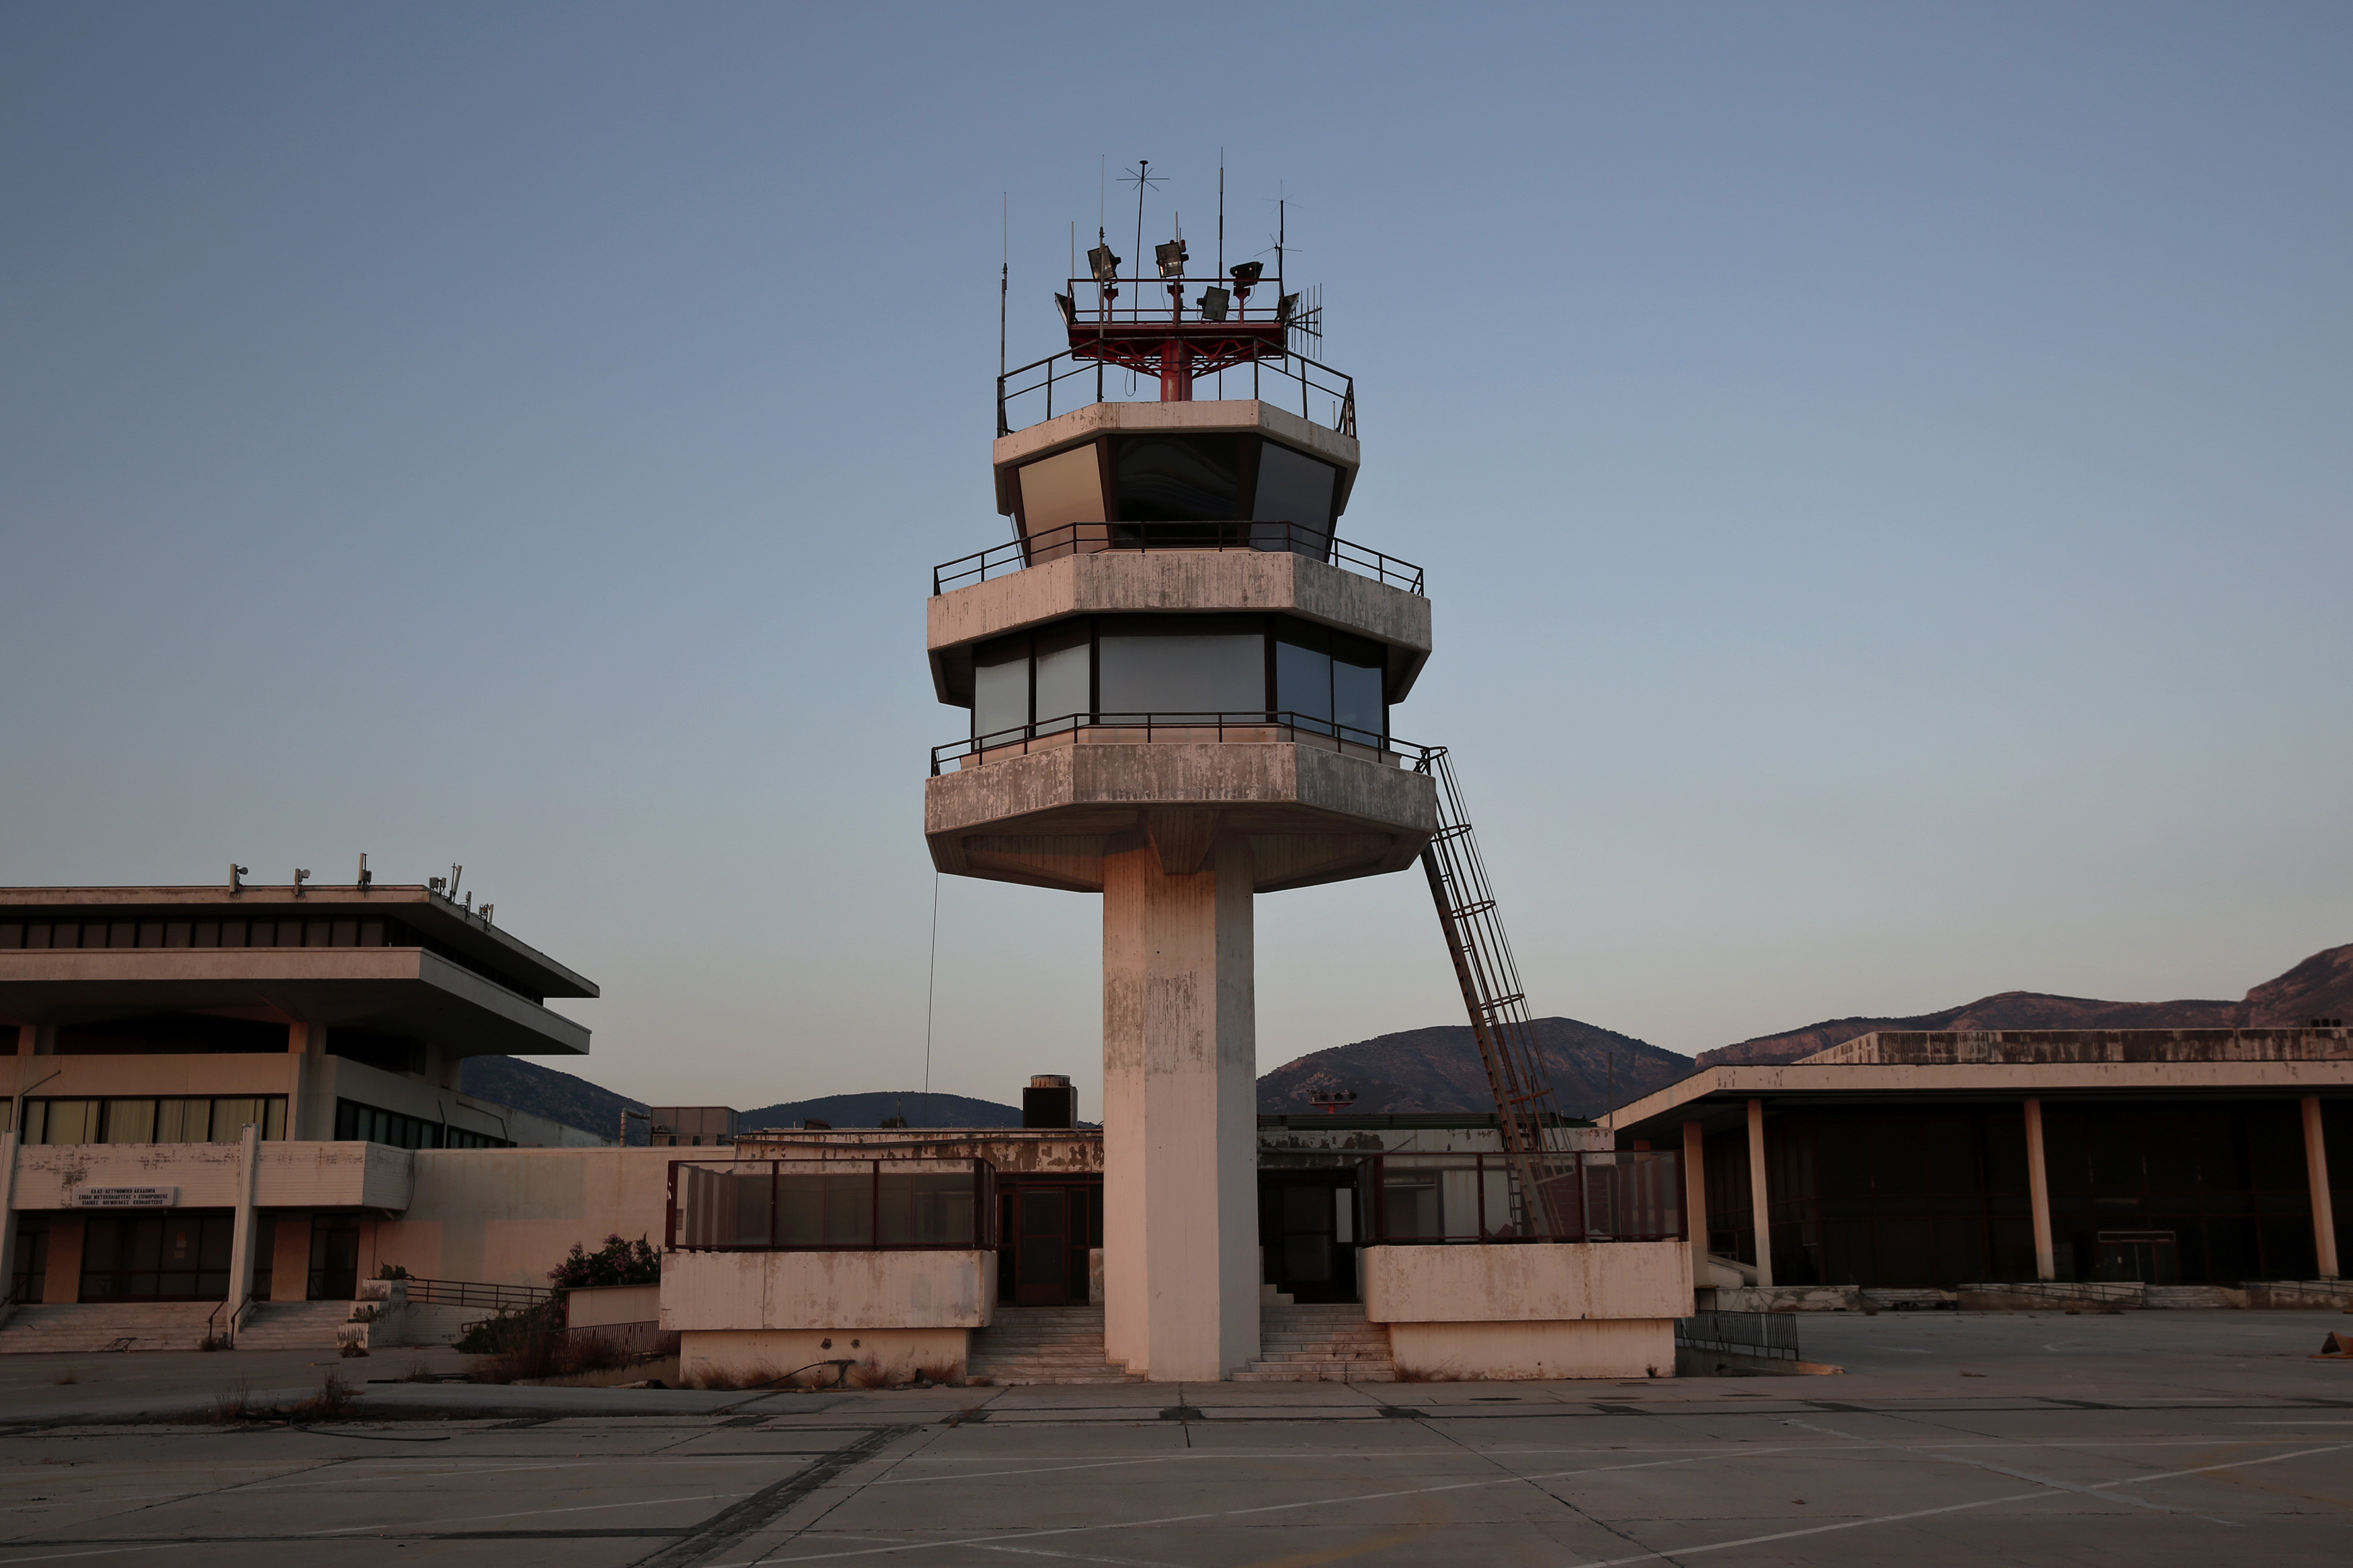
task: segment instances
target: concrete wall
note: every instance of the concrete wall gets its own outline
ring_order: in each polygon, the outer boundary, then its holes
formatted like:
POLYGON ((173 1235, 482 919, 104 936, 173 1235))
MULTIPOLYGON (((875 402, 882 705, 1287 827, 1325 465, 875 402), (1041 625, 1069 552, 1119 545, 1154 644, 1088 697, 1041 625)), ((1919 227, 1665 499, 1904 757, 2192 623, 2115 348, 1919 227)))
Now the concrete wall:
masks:
POLYGON ((948 700, 950 684, 942 653, 1019 629, 1083 614, 1243 612, 1284 613, 1371 638, 1402 652, 1388 684, 1391 701, 1403 701, 1431 647, 1430 604, 1426 597, 1306 555, 1250 551, 1103 551, 1060 557, 934 596, 929 602, 927 635, 942 700, 948 700))
MULTIPOLYGON (((241 1151, 239 1144, 95 1144, 33 1146, 19 1150, 14 1205, 20 1210, 69 1210, 78 1186, 176 1186, 180 1209, 235 1207, 241 1151)), ((411 1201, 414 1155, 409 1152, 359 1142, 280 1142, 258 1145, 256 1205, 262 1208, 365 1207, 399 1210, 411 1201)))
POLYGON ((1802 1058, 1803 1063, 1818 1065, 2013 1065, 2103 1063, 2228 1063, 2286 1061, 2353 1063, 2353 1031, 2338 1028, 1945 1031, 1875 1031, 1802 1058))
POLYGON ((660 1326, 665 1330, 693 1332, 795 1330, 854 1331, 881 1329, 978 1328, 989 1324, 995 1304, 997 1255, 991 1250, 680 1252, 667 1256, 660 1288, 660 1326))
POLYGON ((846 1371, 849 1386, 875 1386, 906 1383, 921 1375, 936 1382, 961 1380, 966 1370, 969 1331, 960 1328, 871 1330, 855 1333, 807 1331, 687 1331, 681 1335, 680 1379, 689 1387, 746 1387, 768 1383, 804 1368, 786 1382, 801 1386, 833 1385, 839 1369, 823 1363, 846 1360, 855 1363, 846 1371))
POLYGON ((575 1288, 565 1293, 566 1327, 579 1328, 624 1323, 652 1322, 659 1319, 659 1285, 575 1288))
POLYGON ((415 1192, 404 1214, 371 1226, 363 1237, 362 1275, 373 1275, 383 1263, 398 1264, 421 1278, 545 1286, 547 1274, 576 1241, 593 1250, 610 1233, 661 1245, 665 1237, 668 1166, 682 1152, 666 1149, 567 1149, 415 1152, 415 1192))
POLYGON ((1393 1363, 1402 1381, 1465 1381, 1573 1378, 1631 1378, 1672 1376, 1676 1368, 1672 1321, 1662 1319, 1569 1321, 1399 1322, 1390 1324, 1393 1363))
POLYGON ((1690 1315, 1693 1291, 1689 1247, 1680 1241, 1652 1242, 1392 1246, 1367 1247, 1359 1253, 1367 1319, 1383 1322, 1486 1322, 1613 1319, 1673 1319, 1690 1315))

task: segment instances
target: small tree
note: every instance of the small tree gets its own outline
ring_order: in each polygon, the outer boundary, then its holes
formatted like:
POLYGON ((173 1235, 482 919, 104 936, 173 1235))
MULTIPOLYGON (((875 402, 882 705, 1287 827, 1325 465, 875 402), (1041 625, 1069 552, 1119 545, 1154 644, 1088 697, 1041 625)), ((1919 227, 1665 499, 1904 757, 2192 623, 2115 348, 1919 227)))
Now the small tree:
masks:
POLYGON ((588 1253, 579 1242, 573 1245, 567 1257, 547 1275, 558 1292, 582 1288, 658 1284, 660 1277, 660 1255, 643 1237, 632 1242, 612 1233, 596 1251, 588 1253))

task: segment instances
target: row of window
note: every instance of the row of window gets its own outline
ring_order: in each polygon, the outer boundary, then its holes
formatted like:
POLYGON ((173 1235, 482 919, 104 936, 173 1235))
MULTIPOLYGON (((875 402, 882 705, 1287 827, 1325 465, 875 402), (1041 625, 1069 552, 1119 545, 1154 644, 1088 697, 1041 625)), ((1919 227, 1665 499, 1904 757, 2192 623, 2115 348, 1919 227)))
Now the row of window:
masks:
POLYGON ((257 1125, 264 1141, 286 1137, 286 1097, 143 1097, 28 1100, 26 1103, 22 1142, 28 1145, 105 1143, 234 1143, 241 1141, 244 1125, 257 1125))
MULTIPOLYGON (((286 1099, 282 1096, 253 1097, 138 1097, 28 1100, 26 1103, 22 1142, 27 1145, 192 1143, 234 1143, 241 1141, 244 1125, 256 1124, 266 1142, 286 1138, 286 1099)), ((339 1141, 366 1141, 406 1149, 512 1148, 512 1141, 345 1100, 337 1100, 335 1138, 339 1141)))
POLYGON ((363 1141, 405 1149, 472 1149, 513 1147, 512 1141, 339 1098, 336 1105, 336 1141, 363 1141))
POLYGON ((1339 468, 1276 442, 1240 433, 1119 435, 1027 463, 1018 470, 1015 495, 1025 532, 1033 537, 1071 522, 1264 520, 1294 523, 1319 532, 1330 532, 1338 501, 1339 468))
POLYGON ((396 920, 348 918, 263 919, 192 918, 187 919, 0 921, 0 951, 154 948, 422 948, 522 995, 542 1002, 544 996, 474 958, 396 920))
POLYGON ((1387 735, 1384 649, 1377 643, 1278 615, 1092 616, 994 640, 975 649, 972 702, 974 737, 1078 727, 1092 715, 1184 716, 1287 712, 1312 728, 1375 745, 1387 735))

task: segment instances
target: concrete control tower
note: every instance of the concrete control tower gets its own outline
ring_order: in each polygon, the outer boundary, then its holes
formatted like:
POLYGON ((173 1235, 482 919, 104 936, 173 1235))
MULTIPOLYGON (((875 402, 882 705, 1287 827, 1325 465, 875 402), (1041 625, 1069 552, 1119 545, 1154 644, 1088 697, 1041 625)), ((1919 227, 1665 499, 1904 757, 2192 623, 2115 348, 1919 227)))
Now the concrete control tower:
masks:
POLYGON ((967 736, 934 752, 924 826, 935 865, 944 872, 1103 896, 1104 1300, 1106 1354, 1156 1381, 1224 1378, 1258 1354, 1261 1260, 1257 1231, 1253 926, 1255 895, 1411 868, 1438 826, 1434 784, 1388 727, 1430 652, 1430 611, 1419 569, 1335 537, 1360 468, 1352 384, 1303 354, 1298 299, 1256 264, 1188 276, 1183 242, 1157 247, 1157 276, 1130 276, 1106 246, 1058 299, 1069 347, 1001 378, 994 466, 997 510, 1012 518, 1014 542, 939 568, 928 621, 929 655, 939 700, 972 710, 967 736), (1134 374, 1150 402, 1106 396, 1134 374))

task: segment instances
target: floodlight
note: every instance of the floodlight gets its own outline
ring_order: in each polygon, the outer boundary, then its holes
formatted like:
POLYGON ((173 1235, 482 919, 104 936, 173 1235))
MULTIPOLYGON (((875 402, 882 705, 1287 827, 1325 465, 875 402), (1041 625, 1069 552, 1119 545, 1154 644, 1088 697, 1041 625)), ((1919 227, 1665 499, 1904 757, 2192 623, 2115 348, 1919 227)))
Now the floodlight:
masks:
POLYGON ((1263 264, 1256 260, 1238 265, 1229 270, 1237 287, 1246 289, 1259 281, 1263 269, 1263 264))
POLYGON ((1301 298, 1298 293, 1290 293, 1280 296, 1276 311, 1277 322, 1286 327, 1290 326, 1296 315, 1301 298))
POLYGON ((1102 282, 1116 279, 1123 259, 1105 246, 1098 246, 1088 252, 1092 279, 1102 282))
POLYGON ((1164 279, 1182 278, 1188 253, 1184 242, 1179 239, 1157 245, 1155 251, 1159 275, 1164 279))
POLYGON ((1206 289, 1197 304, 1201 319, 1209 321, 1222 321, 1226 320, 1230 298, 1228 290, 1214 286, 1206 289))
POLYGON ((1071 296, 1057 291, 1054 296, 1055 303, 1068 328, 1074 329, 1078 326, 1075 303, 1071 296))

